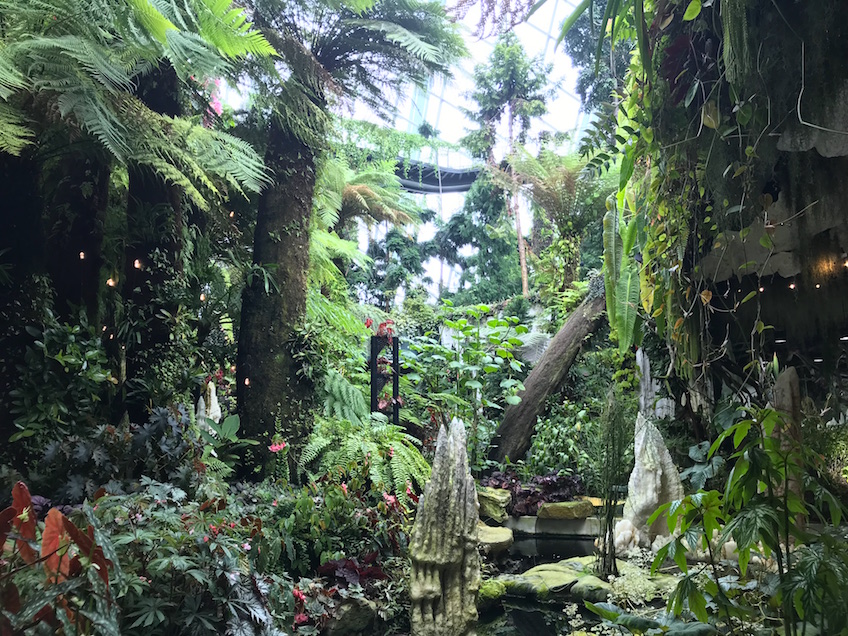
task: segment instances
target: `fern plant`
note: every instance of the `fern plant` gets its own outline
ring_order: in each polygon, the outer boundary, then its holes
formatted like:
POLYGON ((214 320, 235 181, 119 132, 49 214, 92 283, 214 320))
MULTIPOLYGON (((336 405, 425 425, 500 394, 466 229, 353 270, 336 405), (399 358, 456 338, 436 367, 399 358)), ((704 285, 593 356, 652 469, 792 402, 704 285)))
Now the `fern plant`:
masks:
POLYGON ((233 8, 231 0, 150 1, 84 0, 43 0, 21 3, 14 0, 0 0, 0 16, 9 16, 0 35, 0 153, 19 155, 54 134, 85 138, 119 162, 149 167, 161 178, 183 188, 199 207, 208 207, 211 201, 224 199, 226 191, 258 190, 266 179, 262 161, 249 145, 231 136, 211 131, 188 119, 166 117, 153 112, 134 96, 138 77, 161 64, 170 64, 184 83, 227 74, 232 59, 249 55, 268 56, 273 52, 267 41, 248 24, 243 10, 233 8))
POLYGON ((402 428, 389 423, 386 417, 381 414, 371 414, 370 418, 361 419, 354 423, 348 420, 319 417, 300 458, 300 468, 314 480, 323 475, 336 473, 352 464, 367 463, 370 478, 375 487, 382 487, 389 493, 393 493, 403 501, 409 501, 408 488, 422 489, 430 474, 430 466, 419 451, 417 439, 404 432, 402 428))

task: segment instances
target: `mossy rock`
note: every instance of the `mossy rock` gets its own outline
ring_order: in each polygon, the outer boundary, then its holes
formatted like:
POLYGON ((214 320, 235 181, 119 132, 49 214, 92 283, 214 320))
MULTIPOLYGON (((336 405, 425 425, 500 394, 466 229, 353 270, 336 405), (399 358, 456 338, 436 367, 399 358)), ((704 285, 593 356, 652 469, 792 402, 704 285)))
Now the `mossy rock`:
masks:
POLYGON ((480 522, 478 525, 478 542, 485 554, 498 554, 507 550, 514 542, 513 532, 510 528, 500 527, 493 527, 480 522))
POLYGON ((579 598, 585 601, 595 602, 603 602, 608 599, 612 589, 610 584, 602 580, 596 576, 587 574, 579 578, 571 589, 572 596, 579 598))
POLYGON ((328 636, 352 636, 362 634, 373 633, 372 626, 377 615, 377 607, 375 603, 366 599, 346 599, 335 611, 335 616, 327 625, 324 633, 328 636))
POLYGON ((584 519, 594 514, 594 507, 590 501, 584 500, 563 502, 551 503, 545 503, 540 506, 536 516, 541 519, 558 519, 569 520, 584 519))
POLYGON ((497 578, 482 581, 478 594, 478 612, 482 613, 490 609, 499 603, 503 597, 507 594, 507 587, 504 582, 497 578))
POLYGON ((566 597, 572 586, 585 574, 569 567, 565 567, 557 563, 545 564, 532 568, 521 575, 503 575, 497 578, 505 584, 508 595, 526 598, 533 598, 541 600, 548 600, 566 597))
POLYGON ((499 524, 505 522, 508 517, 507 508, 511 502, 511 493, 507 490, 488 487, 478 486, 477 491, 479 506, 479 515, 481 519, 488 518, 499 524))

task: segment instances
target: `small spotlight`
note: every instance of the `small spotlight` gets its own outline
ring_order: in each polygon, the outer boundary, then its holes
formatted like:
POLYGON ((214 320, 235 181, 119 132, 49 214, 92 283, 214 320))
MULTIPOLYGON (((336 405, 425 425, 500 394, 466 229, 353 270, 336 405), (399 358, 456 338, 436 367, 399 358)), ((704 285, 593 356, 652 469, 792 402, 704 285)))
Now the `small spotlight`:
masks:
POLYGON ((848 267, 848 260, 847 260, 844 263, 844 265, 847 269, 848 267))
POLYGON ((840 341, 848 341, 848 335, 840 337, 840 341))
POLYGON ((762 285, 760 288, 759 286, 759 292, 762 293, 766 290, 765 289, 762 285))
POLYGON ((200 296, 200 300, 201 302, 205 302, 206 300, 206 295, 205 293, 201 293, 200 296))
POLYGON ((784 344, 787 342, 786 339, 782 338, 777 338, 779 339, 775 339, 775 344, 784 344))
POLYGON ((104 334, 107 330, 107 326, 103 325, 102 328, 102 332, 104 332, 104 334))
POLYGON ((109 278, 106 282, 107 286, 114 287, 116 286, 116 282, 113 278, 109 278))
POLYGON ((814 363, 823 363, 823 358, 814 358, 814 363))
POLYGON ((139 269, 141 269, 142 266, 140 261, 139 259, 135 259, 133 263, 134 268, 139 269))
POLYGON ((232 211, 229 213, 229 217, 232 218, 234 218, 234 213, 235 215, 234 211, 232 211))
POLYGON ((821 285, 817 283, 815 286, 816 289, 820 289, 821 285))
POLYGON ((250 384, 250 379, 246 377, 244 380, 244 384, 245 386, 249 386, 250 384))
POLYGON ((85 258, 85 252, 81 251, 79 253, 79 258, 80 260, 84 260, 85 258))
POLYGON ((790 289, 793 290, 797 287, 796 286, 795 283, 791 283, 789 286, 790 289))
POLYGON ((738 290, 737 288, 737 293, 742 293, 742 289, 740 287, 738 290))
POLYGON ((231 373, 235 373, 236 371, 236 367, 235 365, 231 365, 230 369, 231 373))
POLYGON ((113 340, 114 338, 114 334, 110 334, 109 337, 110 340, 113 340))

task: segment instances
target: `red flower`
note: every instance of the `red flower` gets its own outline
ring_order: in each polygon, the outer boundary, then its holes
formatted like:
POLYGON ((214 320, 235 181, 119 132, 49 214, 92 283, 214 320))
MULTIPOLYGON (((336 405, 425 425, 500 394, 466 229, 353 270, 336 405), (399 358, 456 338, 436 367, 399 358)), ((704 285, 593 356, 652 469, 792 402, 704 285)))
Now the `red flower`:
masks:
POLYGON ((305 602, 305 596, 303 592, 297 588, 293 588, 293 595, 297 600, 301 602, 305 602))
POLYGON ((371 318, 367 318, 365 321, 365 324, 366 328, 371 328, 373 324, 373 320, 371 318))

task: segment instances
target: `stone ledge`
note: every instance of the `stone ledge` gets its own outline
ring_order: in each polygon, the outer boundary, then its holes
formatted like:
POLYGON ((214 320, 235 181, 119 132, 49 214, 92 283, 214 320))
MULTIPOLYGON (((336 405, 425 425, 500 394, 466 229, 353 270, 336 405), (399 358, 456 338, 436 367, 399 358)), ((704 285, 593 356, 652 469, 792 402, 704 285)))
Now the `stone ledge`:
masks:
POLYGON ((506 520, 504 526, 510 528, 516 535, 549 536, 590 539, 594 540, 601 532, 601 520, 595 516, 588 517, 584 519, 555 519, 530 516, 525 516, 517 518, 512 517, 506 520))

